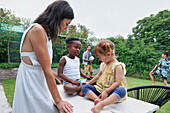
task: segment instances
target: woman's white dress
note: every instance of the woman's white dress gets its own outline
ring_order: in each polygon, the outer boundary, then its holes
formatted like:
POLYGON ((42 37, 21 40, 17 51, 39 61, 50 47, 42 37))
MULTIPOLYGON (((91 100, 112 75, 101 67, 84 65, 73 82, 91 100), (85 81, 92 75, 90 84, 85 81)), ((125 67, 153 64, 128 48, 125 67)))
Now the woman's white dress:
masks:
MULTIPOLYGON (((21 52, 21 47, 22 49, 23 42, 27 33, 36 23, 34 23, 25 31, 22 37, 20 48, 21 59, 21 63, 19 67, 17 76, 15 89, 13 105, 12 113, 57 113, 58 111, 56 107, 54 106, 54 102, 48 87, 47 84, 44 73, 39 63, 35 54, 35 52, 21 52), (23 62, 22 60, 22 56, 28 56, 31 60, 33 65, 29 65, 23 62)), ((51 39, 50 41, 46 35, 47 39, 47 41, 48 53, 50 57, 51 63, 52 61, 52 44, 51 39)))

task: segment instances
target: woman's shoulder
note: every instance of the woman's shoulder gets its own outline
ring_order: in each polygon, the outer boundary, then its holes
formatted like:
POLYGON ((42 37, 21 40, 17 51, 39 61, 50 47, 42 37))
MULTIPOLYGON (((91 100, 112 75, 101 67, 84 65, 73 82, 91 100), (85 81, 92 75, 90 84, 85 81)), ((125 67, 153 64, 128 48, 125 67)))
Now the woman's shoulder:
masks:
POLYGON ((33 32, 45 32, 44 28, 39 24, 34 24, 31 30, 33 32))
POLYGON ((43 27, 39 24, 34 24, 30 30, 29 30, 27 34, 30 38, 31 36, 31 39, 36 40, 34 39, 41 41, 39 39, 41 38, 42 39, 46 39, 46 33, 43 27), (45 37, 43 38, 41 37, 45 37), (35 37, 37 38, 34 38, 35 37))

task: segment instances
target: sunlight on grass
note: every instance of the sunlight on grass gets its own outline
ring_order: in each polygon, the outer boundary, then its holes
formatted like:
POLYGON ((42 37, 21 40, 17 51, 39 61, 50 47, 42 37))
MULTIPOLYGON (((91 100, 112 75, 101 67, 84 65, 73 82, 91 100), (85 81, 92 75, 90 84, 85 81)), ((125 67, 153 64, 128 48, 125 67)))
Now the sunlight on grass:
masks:
MULTIPOLYGON (((129 88, 137 86, 150 85, 152 85, 152 81, 150 80, 146 80, 135 78, 130 77, 126 77, 127 81, 128 87, 129 88)), ((164 83, 162 82, 155 82, 157 86, 158 85, 164 85, 164 83)))

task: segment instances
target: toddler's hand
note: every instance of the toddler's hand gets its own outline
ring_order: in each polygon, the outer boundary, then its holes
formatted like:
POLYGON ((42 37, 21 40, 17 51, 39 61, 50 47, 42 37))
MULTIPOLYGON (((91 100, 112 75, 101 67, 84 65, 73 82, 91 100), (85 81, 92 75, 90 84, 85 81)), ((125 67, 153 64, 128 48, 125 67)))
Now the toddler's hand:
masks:
POLYGON ((105 91, 104 91, 99 95, 99 99, 101 97, 102 100, 106 99, 108 97, 108 93, 105 91))
POLYGON ((72 84, 74 84, 78 86, 80 86, 80 83, 76 80, 74 80, 72 84))
POLYGON ((82 85, 88 84, 88 82, 83 82, 82 85))

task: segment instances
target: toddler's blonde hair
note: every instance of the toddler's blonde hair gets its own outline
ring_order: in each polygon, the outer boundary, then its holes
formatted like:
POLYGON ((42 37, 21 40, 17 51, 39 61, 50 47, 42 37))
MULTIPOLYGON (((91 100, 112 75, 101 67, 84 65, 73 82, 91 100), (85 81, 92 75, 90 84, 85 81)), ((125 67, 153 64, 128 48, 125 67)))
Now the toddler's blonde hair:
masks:
POLYGON ((105 55, 107 52, 111 52, 112 55, 115 56, 115 48, 114 43, 109 40, 104 40, 100 41, 95 47, 94 50, 94 54, 97 56, 99 56, 99 54, 105 55))

